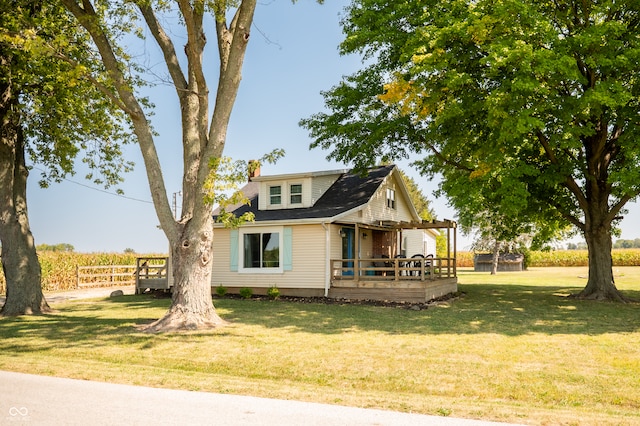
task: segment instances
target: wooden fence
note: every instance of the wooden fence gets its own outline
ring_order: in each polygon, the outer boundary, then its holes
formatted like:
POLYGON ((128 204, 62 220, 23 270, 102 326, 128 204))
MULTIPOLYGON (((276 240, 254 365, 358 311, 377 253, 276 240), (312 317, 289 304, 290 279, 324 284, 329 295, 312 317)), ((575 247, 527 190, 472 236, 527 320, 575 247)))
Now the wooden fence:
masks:
POLYGON ((136 285, 136 291, 139 288, 143 290, 147 288, 154 289, 168 289, 168 276, 167 271, 168 257, 143 257, 136 259, 136 265, 111 265, 89 266, 76 266, 76 288, 99 287, 119 286, 136 285))
POLYGON ((76 266, 76 288, 99 287, 120 286, 135 285, 136 281, 136 265, 107 265, 103 266, 76 266))

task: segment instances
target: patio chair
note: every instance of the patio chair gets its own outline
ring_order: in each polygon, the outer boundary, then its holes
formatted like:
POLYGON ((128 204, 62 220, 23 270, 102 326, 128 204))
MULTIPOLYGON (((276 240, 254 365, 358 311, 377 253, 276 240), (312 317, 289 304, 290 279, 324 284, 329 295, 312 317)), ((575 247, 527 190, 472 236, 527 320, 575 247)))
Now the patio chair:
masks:
POLYGON ((433 254, 430 254, 425 257, 424 255, 420 254, 415 254, 410 258, 415 259, 411 265, 414 270, 412 271, 412 275, 421 276, 423 261, 424 265, 425 274, 430 274, 430 269, 434 258, 433 254))
POLYGON ((385 271, 384 270, 383 275, 387 276, 392 276, 394 275, 394 271, 391 268, 393 267, 393 263, 388 259, 390 259, 388 255, 384 254, 380 257, 387 260, 384 260, 384 267, 388 268, 390 269, 385 271))
POLYGON ((424 258, 425 257, 421 254, 414 254, 411 258, 411 259, 415 259, 411 262, 411 267, 414 268, 411 272, 410 270, 412 276, 420 276, 421 274, 422 262, 424 258))
MULTIPOLYGON (((377 261, 377 260, 372 262, 374 267, 377 268, 384 268, 388 267, 388 262, 384 260, 385 256, 386 255, 381 255, 383 256, 380 256, 381 261, 377 261)), ((376 269, 373 273, 378 276, 386 275, 387 271, 381 270, 376 269)), ((376 256, 374 256, 374 258, 379 258, 376 256)))
POLYGON ((432 254, 428 254, 425 258, 425 272, 426 274, 430 274, 431 272, 431 267, 433 263, 434 255, 432 254))
POLYGON ((399 276, 402 276, 407 275, 407 271, 402 268, 404 268, 409 265, 405 262, 400 261, 399 259, 403 259, 405 257, 400 254, 398 254, 394 256, 394 257, 398 263, 399 272, 399 276))

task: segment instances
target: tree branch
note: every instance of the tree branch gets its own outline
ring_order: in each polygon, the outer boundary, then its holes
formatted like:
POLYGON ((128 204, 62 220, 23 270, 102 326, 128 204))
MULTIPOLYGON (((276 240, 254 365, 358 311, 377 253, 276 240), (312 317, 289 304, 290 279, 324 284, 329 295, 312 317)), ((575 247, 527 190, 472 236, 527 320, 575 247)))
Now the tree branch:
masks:
POLYGON ((251 24, 256 5, 256 0, 243 0, 232 20, 232 25, 230 30, 226 28, 226 20, 220 19, 217 23, 218 46, 221 57, 220 73, 215 105, 210 130, 209 139, 212 143, 208 150, 207 155, 211 157, 219 157, 222 152, 226 130, 241 78, 241 71, 245 53, 249 38, 251 24), (219 133, 222 129, 224 134, 219 133))
POLYGON ((174 220, 166 189, 158 156, 154 143, 152 130, 143 109, 135 96, 133 87, 127 80, 120 66, 120 62, 115 54, 110 40, 100 24, 100 20, 89 0, 82 0, 82 7, 74 0, 61 0, 62 4, 77 18, 81 26, 85 28, 93 40, 101 56, 104 65, 122 102, 126 107, 125 113, 129 115, 132 121, 134 133, 136 134, 144 161, 152 197, 158 218, 165 233, 170 241, 176 241, 179 234, 178 224, 174 220))
POLYGON ((461 162, 455 161, 450 159, 439 151, 436 146, 431 143, 425 138, 422 136, 420 136, 422 143, 427 146, 428 149, 432 151, 437 158, 441 160, 444 164, 452 166, 457 169, 462 170, 467 172, 471 172, 475 171, 475 169, 466 165, 462 164, 461 162))
MULTIPOLYGON (((563 185, 576 196, 579 204, 583 211, 588 211, 588 206, 587 201, 580 187, 572 176, 568 174, 565 178, 563 185)), ((538 129, 537 134, 538 139, 543 147, 546 155, 550 162, 555 165, 560 164, 552 149, 546 136, 538 129)))
POLYGON ((202 0, 196 1, 193 8, 188 0, 178 0, 180 10, 184 17, 188 40, 185 49, 188 60, 189 89, 197 96, 198 107, 195 112, 200 142, 199 150, 203 150, 208 143, 209 97, 209 92, 205 76, 203 70, 203 53, 206 42, 206 38, 202 27, 204 8, 204 3, 202 0))
MULTIPOLYGON (((110 100, 114 103, 116 107, 120 109, 130 116, 133 114, 133 111, 127 108, 127 107, 115 93, 111 90, 104 84, 99 81, 89 73, 82 73, 82 76, 88 80, 102 93, 110 100)), ((54 57, 70 64, 77 68, 81 65, 76 61, 61 53, 56 51, 53 47, 49 46, 52 50, 54 57)))
POLYGON ((137 5, 152 35, 156 41, 162 52, 170 75, 178 93, 178 97, 183 96, 182 92, 187 90, 187 82, 179 63, 173 43, 159 23, 150 4, 145 2, 137 5))

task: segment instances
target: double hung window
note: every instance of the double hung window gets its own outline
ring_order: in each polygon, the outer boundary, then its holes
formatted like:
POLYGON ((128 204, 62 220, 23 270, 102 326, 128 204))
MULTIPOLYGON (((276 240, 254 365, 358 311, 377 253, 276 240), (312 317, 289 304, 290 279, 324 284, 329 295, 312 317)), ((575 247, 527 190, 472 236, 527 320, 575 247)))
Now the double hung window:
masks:
POLYGON ((301 204, 302 202, 302 185, 300 184, 293 184, 291 185, 290 186, 290 204, 301 204))
POLYGON ((390 188, 389 187, 386 191, 386 204, 388 208, 395 209, 396 207, 395 190, 390 188))
POLYGON ((282 203, 282 187, 280 186, 270 186, 269 189, 269 204, 272 205, 281 205, 282 203))

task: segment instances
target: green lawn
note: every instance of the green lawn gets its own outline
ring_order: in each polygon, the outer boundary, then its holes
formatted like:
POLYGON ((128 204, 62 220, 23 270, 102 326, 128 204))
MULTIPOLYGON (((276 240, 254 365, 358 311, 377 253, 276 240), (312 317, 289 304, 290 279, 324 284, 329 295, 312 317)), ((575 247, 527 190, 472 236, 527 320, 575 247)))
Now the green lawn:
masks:
MULTIPOLYGON (((620 304, 576 301, 566 296, 585 286, 587 268, 535 268, 525 272, 501 273, 496 276, 460 270, 461 297, 422 311, 361 305, 330 305, 269 301, 218 299, 214 301, 221 316, 231 325, 210 333, 150 335, 138 332, 135 325, 160 317, 169 305, 169 299, 155 299, 147 295, 57 304, 55 315, 0 319, 0 369, 113 382, 301 400, 530 424, 640 425, 640 304, 620 304)), ((616 284, 630 296, 640 300, 640 267, 616 268, 616 284)))

